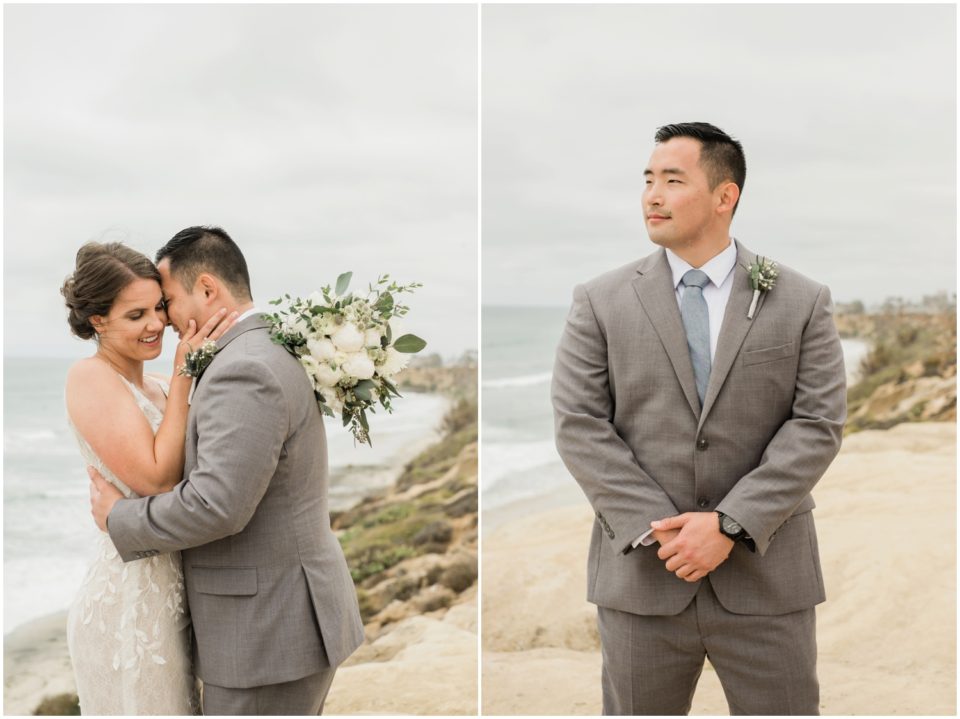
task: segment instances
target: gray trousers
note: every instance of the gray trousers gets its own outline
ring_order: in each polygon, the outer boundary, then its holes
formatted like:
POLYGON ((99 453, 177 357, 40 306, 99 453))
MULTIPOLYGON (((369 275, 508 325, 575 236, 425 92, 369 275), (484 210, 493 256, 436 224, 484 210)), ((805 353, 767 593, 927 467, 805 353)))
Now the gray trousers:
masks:
POLYGON ((598 606, 603 665, 602 678, 604 715, 681 715, 688 714, 705 657, 709 657, 722 686, 732 715, 819 715, 819 686, 816 674, 815 612, 813 608, 777 616, 741 615, 730 613, 720 605, 708 581, 703 580, 693 602, 676 616, 642 616, 598 606))
POLYGON ((323 705, 337 668, 330 668, 309 676, 290 682, 243 689, 219 687, 211 684, 204 684, 202 701, 203 715, 322 715, 323 705))

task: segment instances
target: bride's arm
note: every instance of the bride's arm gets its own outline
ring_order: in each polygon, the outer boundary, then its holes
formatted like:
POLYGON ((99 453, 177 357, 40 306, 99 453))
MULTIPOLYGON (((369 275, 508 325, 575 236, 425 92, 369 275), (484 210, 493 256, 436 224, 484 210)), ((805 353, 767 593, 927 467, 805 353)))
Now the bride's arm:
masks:
MULTIPOLYGON (((155 436, 149 423, 129 390, 114 370, 104 362, 93 358, 76 363, 68 373, 66 389, 67 410, 74 425, 96 454, 119 479, 139 495, 147 496, 169 491, 182 480, 188 401, 192 378, 178 374, 175 369, 183 364, 188 345, 181 342, 177 349, 174 374, 171 379, 163 418, 155 436)), ((205 338, 216 339, 232 325, 233 316, 211 331, 223 314, 217 314, 198 333, 187 335, 195 349, 205 338)))

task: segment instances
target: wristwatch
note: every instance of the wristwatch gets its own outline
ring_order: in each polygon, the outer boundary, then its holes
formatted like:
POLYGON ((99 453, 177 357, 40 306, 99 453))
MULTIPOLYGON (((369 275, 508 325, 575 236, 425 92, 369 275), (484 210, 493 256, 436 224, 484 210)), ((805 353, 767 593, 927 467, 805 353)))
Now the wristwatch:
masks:
POLYGON ((719 528, 721 533, 735 542, 749 538, 745 529, 735 520, 731 517, 723 513, 718 511, 717 514, 719 518, 719 528))

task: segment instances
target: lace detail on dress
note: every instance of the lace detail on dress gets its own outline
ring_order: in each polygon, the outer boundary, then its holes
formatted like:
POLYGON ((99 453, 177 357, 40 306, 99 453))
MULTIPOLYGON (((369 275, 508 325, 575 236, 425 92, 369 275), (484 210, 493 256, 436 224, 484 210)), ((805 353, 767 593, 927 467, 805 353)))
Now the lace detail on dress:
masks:
MULTIPOLYGON (((179 552, 161 554, 127 563, 122 561, 107 533, 100 533, 97 552, 71 608, 68 620, 68 644, 75 671, 83 714, 196 714, 200 706, 192 669, 190 624, 179 552)), ((86 464, 93 465, 129 499, 139 496, 115 476, 103 463, 69 420, 86 464)), ((162 419, 162 412, 139 390, 122 376, 155 433, 162 419)))

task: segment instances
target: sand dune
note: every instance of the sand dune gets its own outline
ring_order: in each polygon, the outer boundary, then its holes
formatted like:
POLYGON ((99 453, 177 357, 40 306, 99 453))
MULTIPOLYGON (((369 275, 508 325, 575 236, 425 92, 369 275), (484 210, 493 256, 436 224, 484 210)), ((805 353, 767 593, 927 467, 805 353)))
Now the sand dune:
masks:
MULTIPOLYGON (((954 423, 902 424, 888 431, 867 431, 847 437, 840 455, 815 490, 817 522, 828 600, 818 607, 819 666, 822 714, 906 714, 952 715, 956 713, 956 431, 954 423)), ((592 513, 585 501, 578 505, 540 513, 532 506, 525 516, 498 527, 483 539, 483 710, 485 714, 586 715, 600 713, 600 660, 594 608, 585 602, 585 564, 592 513)), ((727 714, 727 707, 716 674, 706 667, 695 696, 692 714, 727 714)))

